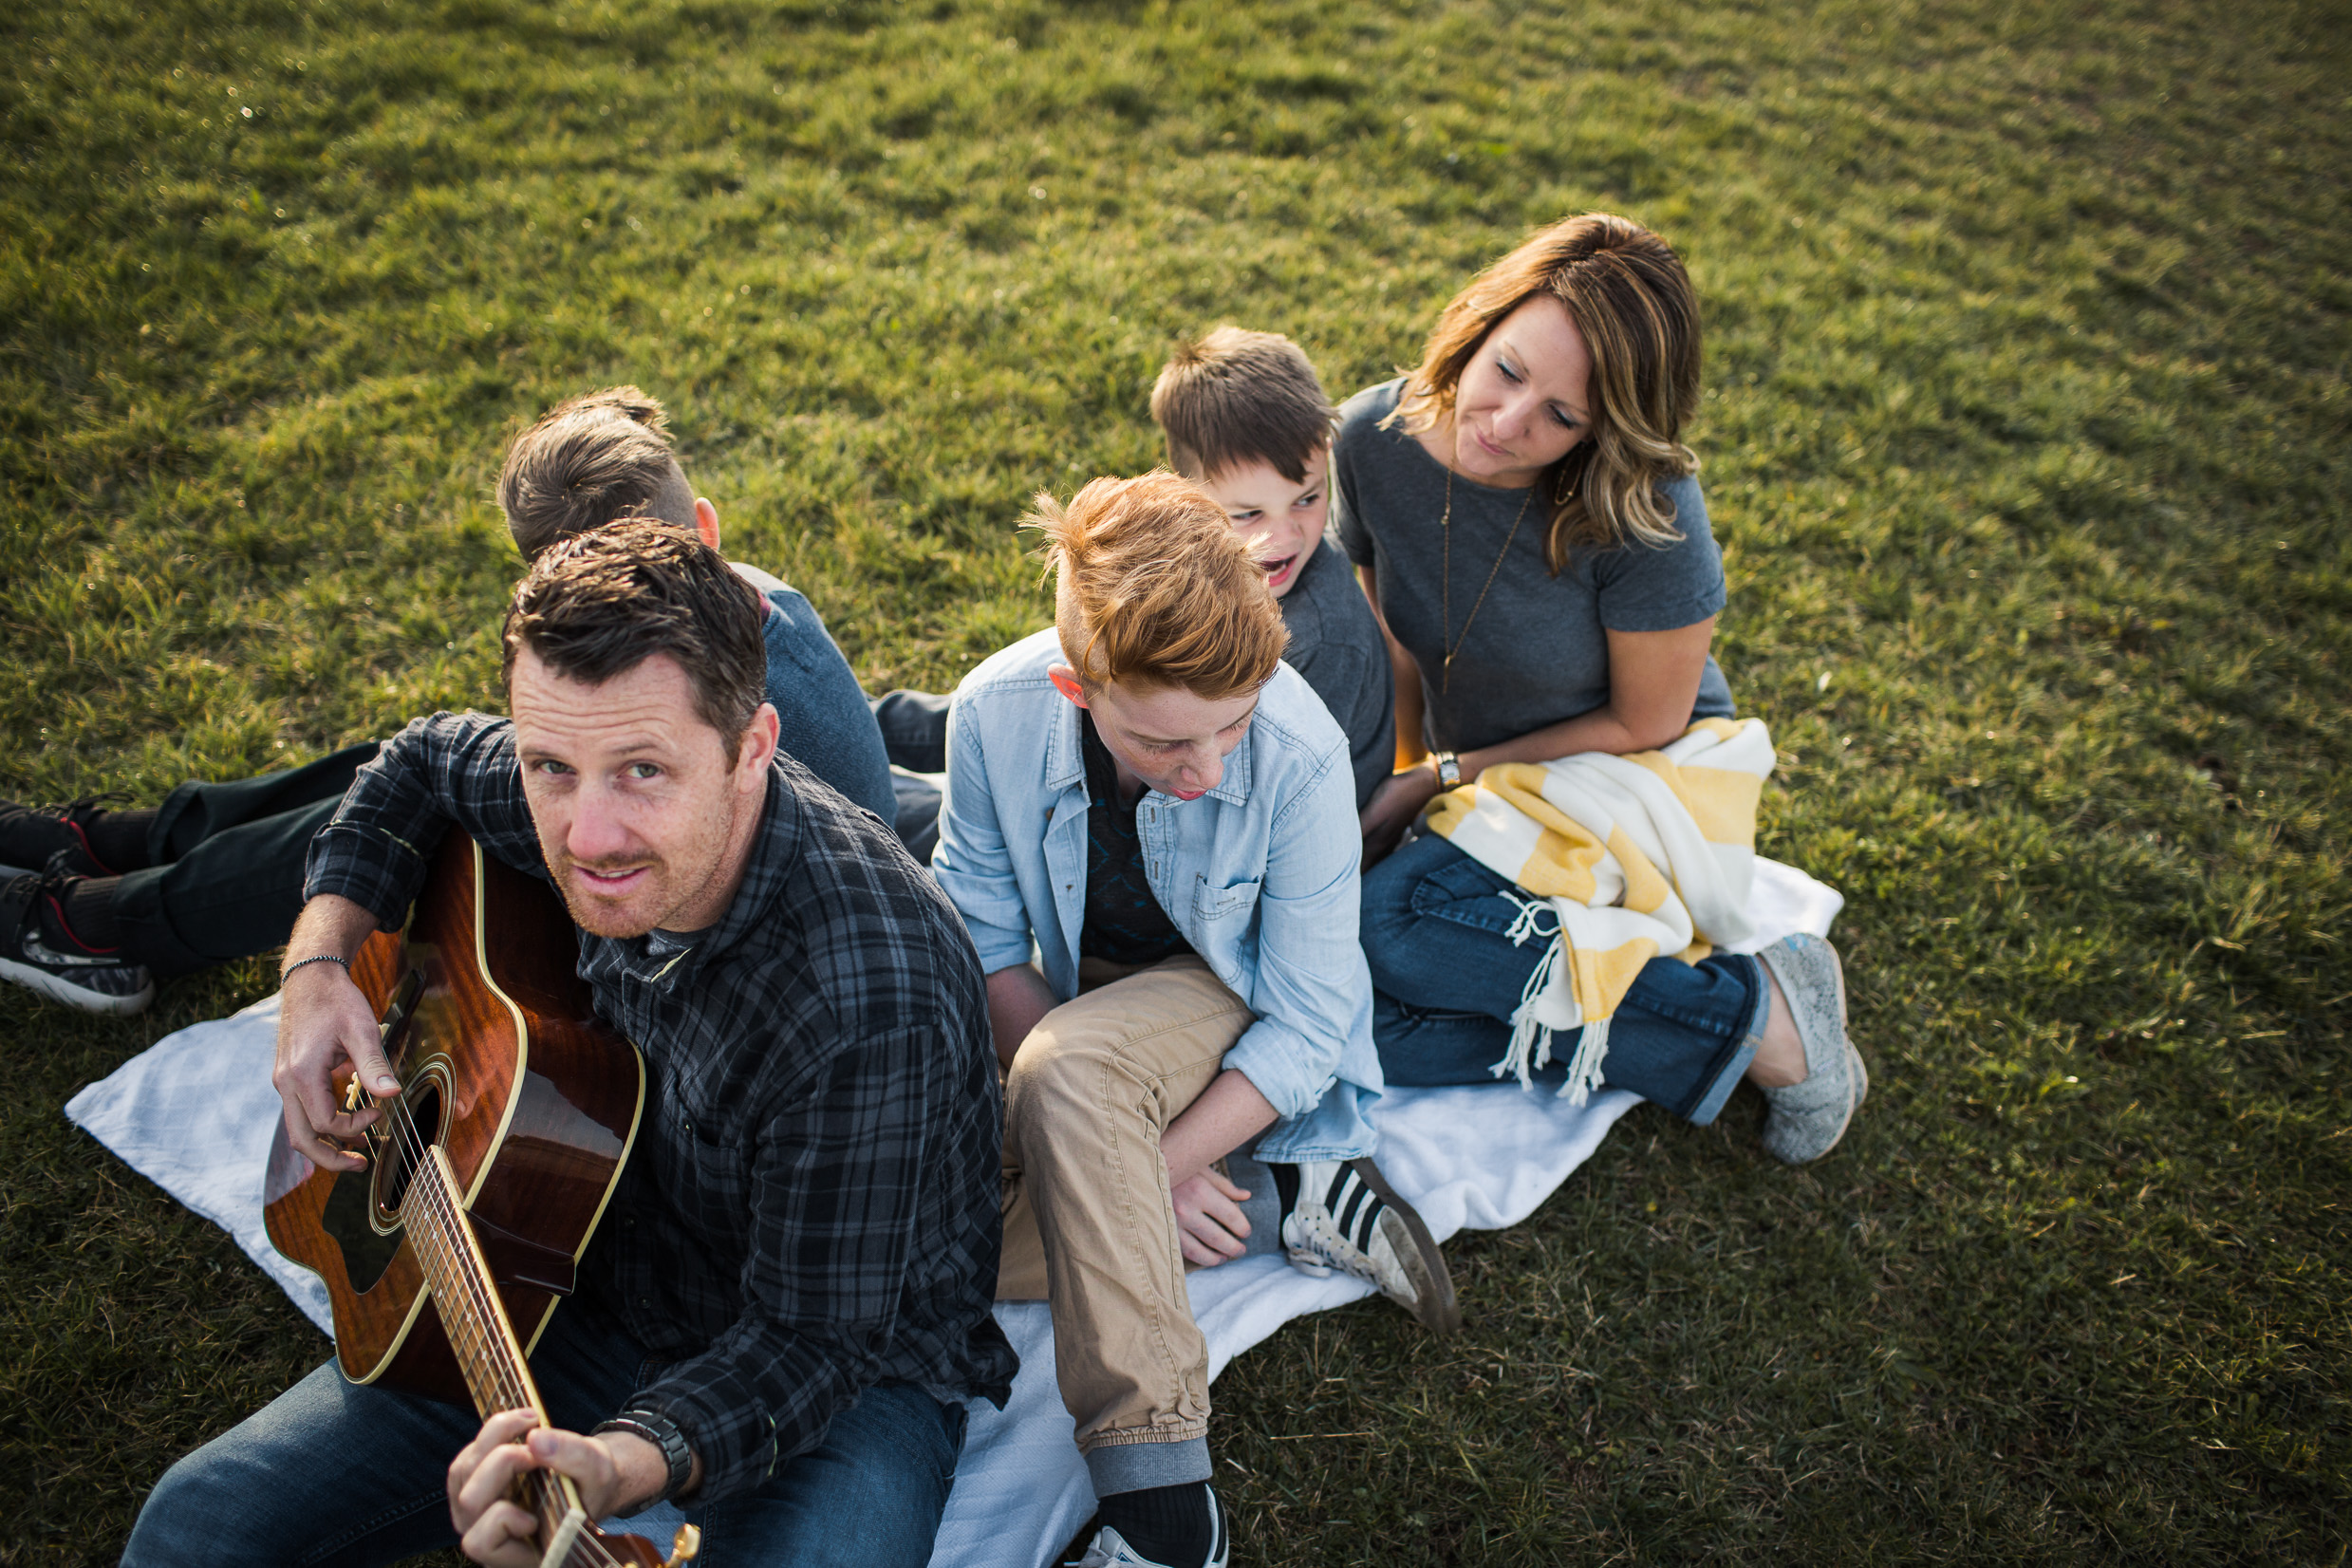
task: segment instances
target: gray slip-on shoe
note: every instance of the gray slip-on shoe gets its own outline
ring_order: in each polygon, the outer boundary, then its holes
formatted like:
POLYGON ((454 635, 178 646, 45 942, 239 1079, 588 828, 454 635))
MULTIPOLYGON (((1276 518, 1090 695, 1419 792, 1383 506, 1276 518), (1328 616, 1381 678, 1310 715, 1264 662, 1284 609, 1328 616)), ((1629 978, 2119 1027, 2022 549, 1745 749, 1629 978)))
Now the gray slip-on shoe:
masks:
POLYGON ((1756 954, 1781 986, 1804 1051, 1808 1076, 1798 1084, 1762 1090, 1770 1107, 1762 1138, 1769 1153, 1793 1166, 1817 1159, 1835 1147, 1868 1092, 1866 1065, 1848 1036, 1845 989, 1840 961, 1834 946, 1822 939, 1800 932, 1756 954))

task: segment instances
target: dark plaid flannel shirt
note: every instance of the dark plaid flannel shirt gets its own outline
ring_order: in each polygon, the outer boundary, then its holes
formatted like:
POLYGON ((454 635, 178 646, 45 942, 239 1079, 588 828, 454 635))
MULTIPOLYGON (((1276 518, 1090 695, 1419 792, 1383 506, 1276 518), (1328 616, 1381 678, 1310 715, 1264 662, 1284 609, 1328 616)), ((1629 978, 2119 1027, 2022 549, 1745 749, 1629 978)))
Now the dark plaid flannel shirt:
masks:
MULTIPOLYGON (((647 1061, 647 1099, 633 1152, 581 1272, 580 1299, 615 1316, 662 1365, 625 1407, 663 1412, 678 1424, 705 1466, 698 1503, 748 1489, 820 1441, 833 1416, 873 1383, 904 1380, 943 1398, 1006 1398, 1017 1359, 990 1313, 999 1263, 1001 1105, 978 961, 955 909, 879 822, 779 754, 742 886, 720 923, 696 934, 619 940, 580 933, 580 968, 600 1015, 636 1043, 647 1061)), ((347 896, 395 928, 421 884, 430 851, 452 825, 515 868, 546 877, 507 720, 442 714, 412 723, 368 765, 309 850, 306 893, 347 896)))

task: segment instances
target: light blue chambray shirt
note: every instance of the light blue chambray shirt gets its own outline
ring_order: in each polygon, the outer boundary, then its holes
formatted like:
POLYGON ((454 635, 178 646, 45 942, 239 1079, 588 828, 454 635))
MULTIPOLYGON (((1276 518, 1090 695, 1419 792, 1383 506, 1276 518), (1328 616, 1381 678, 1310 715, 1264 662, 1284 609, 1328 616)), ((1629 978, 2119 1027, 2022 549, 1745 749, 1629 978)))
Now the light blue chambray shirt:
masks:
MULTIPOLYGON (((1364 1114, 1384 1084, 1371 1032, 1371 980, 1358 942, 1360 841, 1347 738, 1304 680, 1284 663, 1268 683, 1218 787, 1189 803, 1152 790, 1138 804, 1137 824, 1149 887, 1192 949, 1256 1017, 1223 1062, 1243 1073, 1283 1118, 1258 1144, 1260 1161, 1350 1158, 1372 1152, 1377 1140, 1364 1114)), ((1064 1000, 1075 997, 1087 876, 1089 807, 1077 709, 1050 683, 1047 669, 1067 660, 1051 627, 995 654, 963 679, 949 718, 947 786, 931 868, 965 921, 987 974, 1031 961, 1033 942, 1050 988, 1064 1000)))

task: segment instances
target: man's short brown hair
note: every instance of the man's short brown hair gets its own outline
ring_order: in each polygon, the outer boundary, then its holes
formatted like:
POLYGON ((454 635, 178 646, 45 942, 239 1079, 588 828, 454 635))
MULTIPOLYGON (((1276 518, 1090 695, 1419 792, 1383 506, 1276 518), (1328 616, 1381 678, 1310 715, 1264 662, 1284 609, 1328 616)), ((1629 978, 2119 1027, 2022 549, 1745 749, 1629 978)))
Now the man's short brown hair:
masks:
POLYGON ((528 561, 554 544, 632 515, 655 517, 683 529, 694 526, 694 498, 667 433, 666 413, 660 402, 632 384, 601 389, 562 402, 515 439, 509 448, 497 487, 497 497, 516 544, 528 561))
POLYGON ((654 654, 668 654, 683 668, 694 687, 696 711, 734 749, 765 698, 766 660, 758 595, 718 553, 689 532, 652 520, 628 519, 556 543, 540 553, 515 589, 503 630, 503 673, 510 689, 516 659, 526 646, 553 672, 593 685, 629 672, 654 654))
POLYGON ((1304 481, 1306 466, 1332 439, 1335 413, 1309 359, 1288 337, 1225 327, 1179 345, 1152 388, 1149 411, 1167 438, 1172 467, 1187 477, 1206 482, 1236 467, 1262 460, 1294 484, 1304 481))
POLYGON ((1213 701, 1255 690, 1272 678, 1287 643, 1287 631, 1262 569, 1217 502, 1185 478, 1161 469, 1135 478, 1095 478, 1064 507, 1041 492, 1026 523, 1045 535, 1044 554, 1056 577, 1056 626, 1065 655, 1084 684, 1094 688, 1112 681, 1129 687, 1178 687, 1213 701))

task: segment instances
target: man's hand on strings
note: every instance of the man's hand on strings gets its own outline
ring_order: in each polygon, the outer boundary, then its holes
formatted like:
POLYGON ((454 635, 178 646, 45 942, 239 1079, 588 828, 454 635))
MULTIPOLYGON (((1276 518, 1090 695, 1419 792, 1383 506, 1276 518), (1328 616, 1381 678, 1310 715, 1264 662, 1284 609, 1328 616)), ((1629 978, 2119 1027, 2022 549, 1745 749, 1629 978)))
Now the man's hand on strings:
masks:
MULTIPOLYGON (((370 1094, 397 1094, 400 1086, 383 1054, 375 1014, 342 962, 311 962, 294 969, 284 980, 273 1082, 284 1102, 284 1120, 289 1147, 319 1167, 343 1171, 364 1170, 366 1160, 345 1148, 379 1116, 373 1108, 345 1111, 334 1078, 342 1071, 355 1074, 370 1094)), ((289 964, 322 953, 348 958, 374 928, 374 920, 361 905, 333 895, 324 895, 307 904, 288 947, 289 964)))

